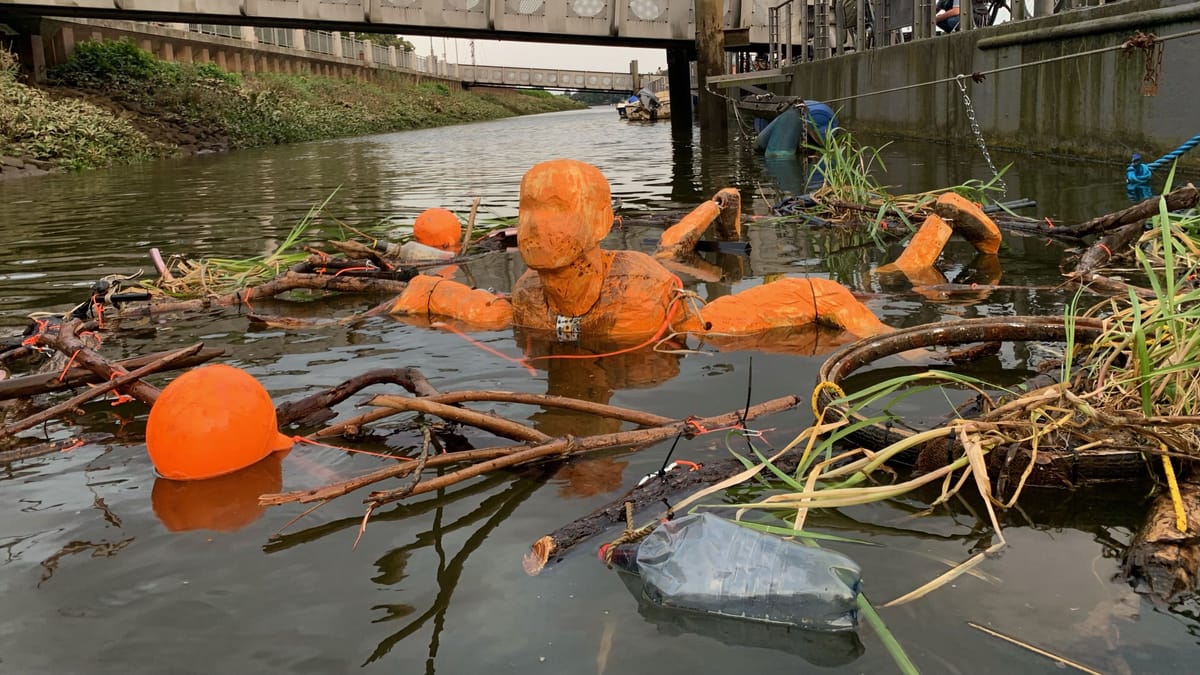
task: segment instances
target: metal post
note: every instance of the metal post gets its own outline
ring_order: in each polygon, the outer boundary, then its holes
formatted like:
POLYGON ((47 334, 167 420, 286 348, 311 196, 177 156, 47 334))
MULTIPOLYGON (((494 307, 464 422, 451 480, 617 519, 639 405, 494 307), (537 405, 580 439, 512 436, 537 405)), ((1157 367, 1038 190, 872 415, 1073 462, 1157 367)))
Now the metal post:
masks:
POLYGON ((976 28, 974 20, 974 9, 973 11, 974 0, 960 0, 960 15, 959 22, 960 30, 971 30, 976 28))
POLYGON ((866 30, 866 12, 868 4, 865 0, 856 0, 855 51, 861 51, 868 48, 866 30))
POLYGON ((793 50, 792 27, 793 23, 792 6, 792 0, 786 1, 786 15, 787 25, 786 36, 787 40, 786 45, 786 65, 791 65, 793 61, 793 50))
POLYGON ((800 38, 799 42, 801 51, 799 62, 807 62, 809 59, 808 47, 809 35, 808 25, 809 19, 808 7, 809 0, 800 0, 800 38))
POLYGON ((832 47, 832 51, 834 55, 841 55, 844 53, 845 35, 845 12, 842 0, 830 0, 833 4, 833 37, 834 43, 832 47))
POLYGON ((690 137, 692 126, 691 86, 690 78, 689 55, 687 48, 675 47, 667 49, 668 77, 668 84, 671 100, 671 126, 674 133, 685 134, 690 137))

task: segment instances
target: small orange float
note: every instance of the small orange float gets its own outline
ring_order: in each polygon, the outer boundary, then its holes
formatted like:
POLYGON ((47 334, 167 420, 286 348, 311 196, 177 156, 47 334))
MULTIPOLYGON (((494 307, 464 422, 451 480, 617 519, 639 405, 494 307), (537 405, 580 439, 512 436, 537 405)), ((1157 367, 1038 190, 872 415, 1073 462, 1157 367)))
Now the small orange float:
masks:
POLYGON ((461 223, 455 214, 445 208, 430 208, 421 213, 416 219, 413 226, 413 232, 415 240, 422 244, 443 250, 457 250, 459 246, 462 235, 461 223))
POLYGON ((147 450, 155 468, 162 477, 177 480, 200 480, 225 475, 252 465, 274 452, 292 447, 292 439, 278 432, 274 406, 268 393, 255 378, 242 370, 228 365, 215 364, 196 368, 180 376, 165 387, 150 411, 146 432, 147 450))

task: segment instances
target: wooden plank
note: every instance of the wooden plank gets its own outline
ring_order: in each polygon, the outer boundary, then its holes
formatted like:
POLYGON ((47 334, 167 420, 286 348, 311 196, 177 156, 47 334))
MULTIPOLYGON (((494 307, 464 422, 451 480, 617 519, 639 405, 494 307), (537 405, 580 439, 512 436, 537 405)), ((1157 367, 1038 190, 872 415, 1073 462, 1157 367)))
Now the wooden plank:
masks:
POLYGON ((734 88, 746 85, 754 85, 790 82, 793 76, 789 73, 785 74, 781 69, 771 69, 747 73, 713 76, 707 78, 706 83, 726 88, 734 88))

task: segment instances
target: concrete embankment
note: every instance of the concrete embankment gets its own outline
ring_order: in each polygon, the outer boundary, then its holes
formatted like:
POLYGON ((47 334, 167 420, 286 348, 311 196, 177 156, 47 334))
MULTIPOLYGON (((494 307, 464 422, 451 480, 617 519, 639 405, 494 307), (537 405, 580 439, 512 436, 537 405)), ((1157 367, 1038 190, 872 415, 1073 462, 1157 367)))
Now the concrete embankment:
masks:
POLYGON ((467 92, 450 82, 383 72, 369 79, 300 72, 230 73, 214 63, 180 63, 162 60, 128 40, 80 42, 66 62, 48 69, 47 85, 33 85, 20 71, 14 55, 0 48, 0 179, 31 176, 58 170, 76 170, 124 164, 162 157, 224 151, 239 148, 448 125, 584 107, 568 98, 539 91, 473 89, 467 92))
MULTIPOLYGON (((1200 132, 1195 115, 1195 74, 1200 62, 1200 3, 1175 0, 1127 0, 1091 8, 937 37, 793 66, 791 84, 773 86, 781 93, 832 102, 847 127, 894 136, 973 144, 972 115, 989 147, 1077 156, 1120 162, 1128 161, 1133 150, 1152 160, 1200 132), (955 77, 960 74, 971 105, 966 105, 955 77)), ((1185 154, 1182 163, 1200 167, 1200 152, 1185 154)))

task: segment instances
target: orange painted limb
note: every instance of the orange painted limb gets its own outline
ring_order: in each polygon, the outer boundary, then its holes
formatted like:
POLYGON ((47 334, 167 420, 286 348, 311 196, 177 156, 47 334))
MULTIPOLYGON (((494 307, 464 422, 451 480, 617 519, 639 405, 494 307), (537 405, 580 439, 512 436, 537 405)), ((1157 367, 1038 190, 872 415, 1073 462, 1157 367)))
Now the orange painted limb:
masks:
POLYGON ((658 247, 655 253, 655 258, 673 258, 682 253, 691 251, 704 232, 720 213, 720 206, 715 202, 710 200, 703 203, 694 209, 681 220, 669 228, 661 235, 658 247))
POLYGON ((724 188, 715 195, 713 199, 698 206, 678 223, 666 230, 661 236, 655 257, 661 259, 678 258, 691 252, 702 235, 715 220, 718 225, 718 234, 723 240, 740 239, 741 231, 741 201, 739 192, 733 188, 724 188))
MULTIPOLYGON (((798 326, 814 322, 823 323, 839 327, 859 337, 877 335, 891 330, 845 288, 836 282, 825 279, 786 278, 714 300, 702 309, 703 320, 710 324, 710 332, 734 335, 746 335, 789 326, 798 326)), ((698 323, 693 318, 688 324, 699 330, 698 323)))
POLYGON ((1002 239, 1000 231, 993 220, 985 214, 979 206, 955 193, 949 192, 941 195, 934 206, 934 211, 952 225, 954 231, 970 241, 980 253, 994 254, 998 252, 1002 239))
POLYGON ((952 228, 940 217, 936 215, 929 215, 919 230, 911 239, 905 249, 893 264, 897 268, 904 271, 908 276, 933 266, 953 232, 952 228))
POLYGON ((895 262, 878 267, 876 272, 886 284, 895 284, 896 281, 905 280, 915 289, 926 286, 934 286, 948 283, 948 281, 944 274, 934 266, 911 269, 900 268, 895 262))
POLYGON ((390 314, 425 316, 437 316, 453 318, 483 330, 498 330, 510 326, 512 322, 512 307, 507 301, 483 290, 473 289, 461 283, 430 275, 418 275, 408 282, 408 286, 389 308, 390 314))

